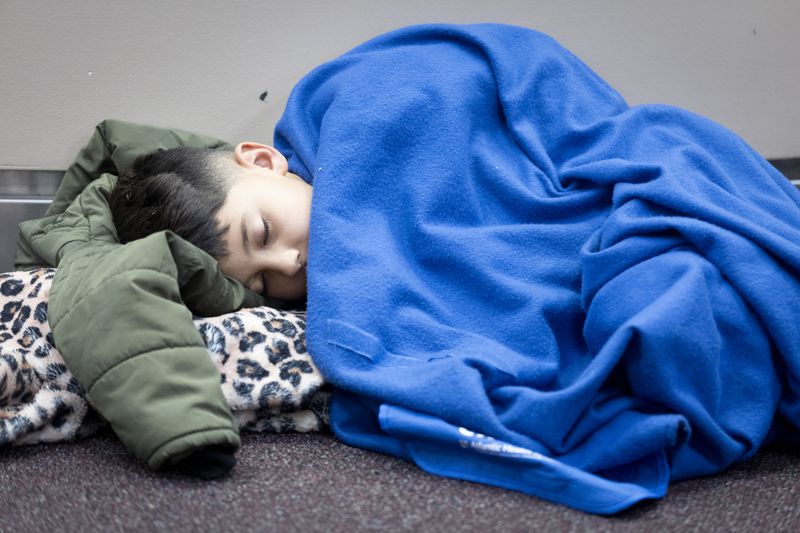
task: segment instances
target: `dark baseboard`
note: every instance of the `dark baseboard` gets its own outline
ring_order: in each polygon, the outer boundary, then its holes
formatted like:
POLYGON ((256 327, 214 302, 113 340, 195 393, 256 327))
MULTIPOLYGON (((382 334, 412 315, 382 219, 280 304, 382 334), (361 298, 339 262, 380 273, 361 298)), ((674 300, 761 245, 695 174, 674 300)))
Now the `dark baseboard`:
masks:
MULTIPOLYGON (((10 196, 15 197, 53 197, 65 171, 22 169, 10 169, 0 168, 0 197, 10 196)), ((784 158, 769 159, 770 163, 788 179, 800 186, 800 157, 784 158)))
POLYGON ((774 166, 788 179, 794 182, 800 181, 800 157, 795 158, 790 158, 772 159, 768 161, 774 166))

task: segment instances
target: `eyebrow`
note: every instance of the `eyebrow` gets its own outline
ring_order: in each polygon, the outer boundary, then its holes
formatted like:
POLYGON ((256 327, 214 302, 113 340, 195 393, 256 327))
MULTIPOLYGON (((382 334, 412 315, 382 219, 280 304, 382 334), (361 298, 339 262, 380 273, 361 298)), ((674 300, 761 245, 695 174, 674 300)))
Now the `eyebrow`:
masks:
POLYGON ((246 226, 246 214, 242 214, 241 225, 242 239, 245 250, 249 255, 250 253, 249 238, 247 233, 246 226))

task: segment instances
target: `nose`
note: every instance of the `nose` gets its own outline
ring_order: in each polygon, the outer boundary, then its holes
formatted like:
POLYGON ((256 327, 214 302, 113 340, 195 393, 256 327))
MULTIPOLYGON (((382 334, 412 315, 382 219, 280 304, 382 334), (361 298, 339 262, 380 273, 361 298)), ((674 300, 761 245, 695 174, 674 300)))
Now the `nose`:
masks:
POLYGON ((289 277, 295 276, 304 265, 305 261, 300 251, 294 248, 286 248, 276 254, 274 269, 279 272, 289 277))

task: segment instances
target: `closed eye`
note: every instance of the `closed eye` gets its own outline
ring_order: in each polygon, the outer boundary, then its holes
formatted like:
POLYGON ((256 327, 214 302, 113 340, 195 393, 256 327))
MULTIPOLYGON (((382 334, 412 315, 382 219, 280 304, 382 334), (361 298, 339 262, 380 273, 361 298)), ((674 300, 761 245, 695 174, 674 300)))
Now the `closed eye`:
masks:
POLYGON ((266 246, 269 241, 270 233, 270 224, 266 217, 262 217, 262 221, 264 226, 264 232, 263 245, 266 246))

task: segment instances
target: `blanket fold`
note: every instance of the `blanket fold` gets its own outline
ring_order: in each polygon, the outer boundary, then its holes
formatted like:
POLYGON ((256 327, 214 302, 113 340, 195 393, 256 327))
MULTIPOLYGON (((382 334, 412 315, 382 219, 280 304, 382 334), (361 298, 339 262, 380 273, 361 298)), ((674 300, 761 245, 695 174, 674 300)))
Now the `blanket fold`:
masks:
POLYGON ((643 498, 663 495, 668 480, 712 473, 752 455, 767 440, 795 435, 799 424, 800 333, 794 310, 800 298, 800 196, 784 177, 734 133, 694 113, 664 105, 628 106, 619 94, 554 39, 525 28, 488 24, 415 26, 380 36, 315 69, 294 88, 275 133, 275 144, 288 158, 292 170, 314 185, 308 265, 308 343, 316 364, 336 389, 331 410, 331 427, 346 442, 425 463, 448 460, 447 475, 502 485, 499 467, 478 450, 451 458, 453 445, 470 449, 469 438, 453 439, 452 428, 486 436, 506 446, 557 461, 554 476, 583 488, 561 499, 540 487, 534 475, 508 484, 591 512, 614 513, 643 498), (388 427, 380 419, 382 412, 413 413, 388 427), (609 502, 606 481, 630 496, 609 502), (439 421, 423 432, 419 420, 439 421))

